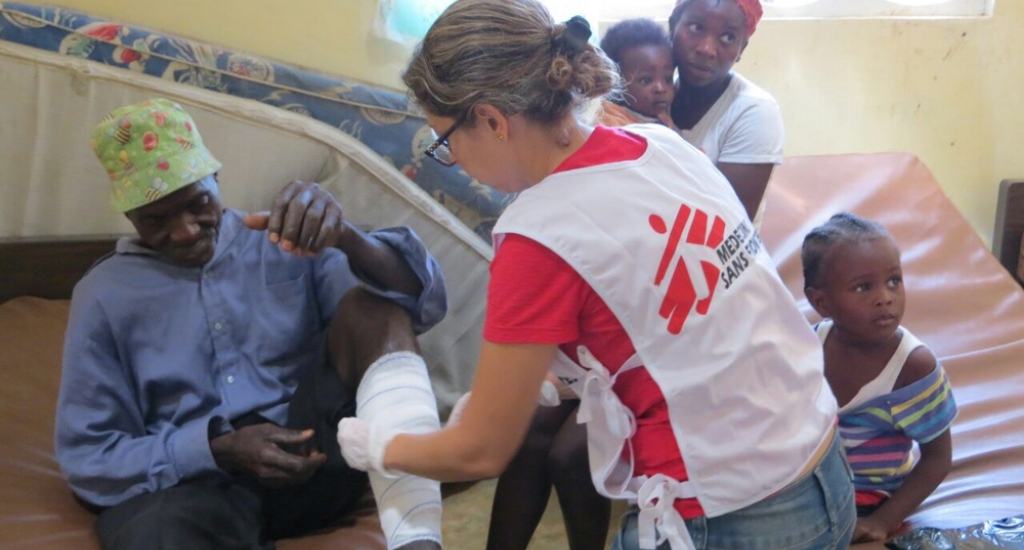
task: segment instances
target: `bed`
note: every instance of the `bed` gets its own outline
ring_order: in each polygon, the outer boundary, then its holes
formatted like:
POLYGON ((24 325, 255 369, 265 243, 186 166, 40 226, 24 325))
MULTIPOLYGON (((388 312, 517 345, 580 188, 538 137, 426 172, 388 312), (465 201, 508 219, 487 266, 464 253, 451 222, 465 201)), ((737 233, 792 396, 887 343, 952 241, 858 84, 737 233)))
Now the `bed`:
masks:
MULTIPOLYGON (((355 222, 368 226, 407 225, 415 228, 441 263, 450 285, 450 316, 421 341, 443 413, 469 386, 479 346, 490 250, 486 239, 489 223, 506 198, 484 194, 463 176, 435 185, 353 134, 298 110, 83 59, 79 56, 8 42, 0 32, 1 125, 7 130, 0 155, 0 309, 0 548, 97 548, 91 525, 94 516, 74 499, 60 475, 52 452, 53 416, 59 377, 61 348, 71 288, 85 270, 132 227, 108 209, 105 176, 91 155, 85 137, 94 122, 114 108, 159 94, 179 101, 194 115, 210 148, 225 164, 221 187, 226 205, 245 210, 264 208, 288 179, 317 179, 340 199, 355 222)), ((954 529, 1024 515, 1024 366, 1024 293, 1006 269, 1016 270, 1015 260, 1004 268, 948 200, 924 165, 909 154, 787 158, 770 186, 763 237, 783 277, 810 320, 814 315, 803 298, 799 251, 803 235, 836 211, 849 210, 885 223, 902 248, 908 293, 906 324, 943 359, 962 411, 953 426, 954 462, 950 476, 910 520, 914 528, 954 529)), ((371 497, 365 497, 360 512, 327 532, 279 544, 284 549, 342 548, 375 549, 384 547, 371 497)), ((444 527, 449 549, 480 548, 480 529, 462 529, 469 522, 486 523, 490 510, 478 505, 446 508, 444 527)), ((1006 184, 1006 198, 993 244, 1019 255, 1024 216, 1018 186, 1006 184)), ((0 4, 0 29, 13 18, 0 4)), ((417 144, 414 136, 404 142, 412 160, 417 144)), ((412 122, 403 135, 416 135, 423 123, 412 122)), ((16 19, 21 27, 42 24, 37 20, 16 19)), ((70 25, 67 13, 46 16, 70 25)))
MULTIPOLYGON (((925 165, 907 153, 824 157, 788 158, 773 179, 762 235, 781 275, 811 321, 817 318, 803 296, 800 251, 803 235, 837 211, 847 210, 879 221, 888 228, 901 248, 907 297, 905 324, 936 353, 949 375, 960 411, 953 425, 953 465, 949 476, 909 520, 912 529, 928 528, 906 542, 904 548, 1024 548, 1020 517, 1024 514, 1024 320, 1024 292, 944 194, 925 165), (1014 519, 991 528, 1009 538, 996 546, 982 540, 962 546, 916 546, 921 539, 936 535, 934 529, 949 530, 948 539, 960 537, 969 530, 954 530, 1006 518, 1014 519)), ((1011 225, 1024 222, 1024 208, 1009 209, 1003 223, 1011 225)))

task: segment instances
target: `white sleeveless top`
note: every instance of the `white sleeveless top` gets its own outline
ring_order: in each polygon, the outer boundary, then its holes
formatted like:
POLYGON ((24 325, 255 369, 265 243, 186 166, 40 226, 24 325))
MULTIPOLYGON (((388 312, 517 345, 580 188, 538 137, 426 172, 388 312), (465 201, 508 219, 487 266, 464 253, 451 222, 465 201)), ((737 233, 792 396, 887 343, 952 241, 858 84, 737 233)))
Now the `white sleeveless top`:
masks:
POLYGON ((730 185, 708 159, 670 130, 654 125, 637 125, 627 130, 648 140, 647 151, 637 160, 600 165, 554 174, 524 192, 505 210, 494 230, 496 247, 507 233, 519 234, 541 243, 565 260, 594 288, 622 324, 638 353, 621 368, 646 368, 665 397, 678 446, 690 479, 682 484, 663 476, 633 480, 629 439, 636 425, 631 412, 613 395, 614 376, 581 347, 582 371, 563 356, 555 375, 576 380, 574 387, 582 399, 579 419, 592 422, 588 432, 594 483, 605 496, 638 499, 641 507, 641 543, 651 546, 654 524, 675 543, 690 537, 672 505, 675 498, 695 496, 709 517, 719 516, 758 502, 796 480, 830 432, 836 413, 836 402, 824 380, 821 346, 777 273, 730 185))
MULTIPOLYGON (((839 409, 839 413, 854 409, 864 403, 882 395, 892 393, 898 377, 905 363, 911 352, 925 344, 914 336, 910 331, 901 326, 899 329, 902 335, 901 340, 895 352, 878 376, 860 388, 853 398, 845 405, 839 409)), ((824 319, 814 328, 823 346, 834 324, 831 319, 824 319)))

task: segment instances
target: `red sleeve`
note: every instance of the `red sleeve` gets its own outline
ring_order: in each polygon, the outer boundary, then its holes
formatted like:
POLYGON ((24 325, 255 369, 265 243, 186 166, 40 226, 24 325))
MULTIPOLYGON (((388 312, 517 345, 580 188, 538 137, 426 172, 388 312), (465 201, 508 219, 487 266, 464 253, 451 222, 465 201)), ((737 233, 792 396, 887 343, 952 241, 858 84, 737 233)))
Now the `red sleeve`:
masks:
POLYGON ((483 336, 486 341, 509 344, 520 343, 559 344, 576 341, 580 336, 579 316, 589 287, 580 275, 561 258, 547 248, 533 240, 517 234, 506 234, 491 264, 487 306, 483 336))

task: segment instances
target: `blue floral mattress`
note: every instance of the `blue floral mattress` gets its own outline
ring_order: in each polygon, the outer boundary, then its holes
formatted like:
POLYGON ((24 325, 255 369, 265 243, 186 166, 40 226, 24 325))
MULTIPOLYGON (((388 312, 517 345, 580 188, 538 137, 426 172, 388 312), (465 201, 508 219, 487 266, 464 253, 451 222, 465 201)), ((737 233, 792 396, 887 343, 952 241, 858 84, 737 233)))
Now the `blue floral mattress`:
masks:
POLYGON ((317 119, 354 137, 368 146, 451 211, 489 244, 491 228, 510 197, 477 183, 457 168, 445 168, 425 158, 421 152, 433 141, 429 128, 404 94, 193 41, 101 19, 68 9, 4 1, 0 6, 0 40, 7 41, 122 68, 127 70, 261 102, 317 119))

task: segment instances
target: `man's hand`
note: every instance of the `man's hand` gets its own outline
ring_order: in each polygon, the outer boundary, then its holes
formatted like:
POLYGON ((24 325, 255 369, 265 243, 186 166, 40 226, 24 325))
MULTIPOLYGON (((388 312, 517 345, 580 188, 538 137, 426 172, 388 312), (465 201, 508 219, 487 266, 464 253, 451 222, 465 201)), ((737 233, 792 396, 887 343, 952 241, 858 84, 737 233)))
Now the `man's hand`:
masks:
POLYGON ((279 244, 283 250, 299 256, 312 257, 326 248, 338 246, 348 229, 344 221, 341 206, 332 195, 313 182, 292 181, 280 192, 274 202, 271 211, 252 213, 245 216, 244 224, 251 229, 268 231, 271 242, 279 244))
POLYGON ((887 540, 889 530, 883 523, 883 522, 872 516, 857 519, 853 536, 852 542, 857 543, 873 542, 874 541, 883 542, 887 540))
POLYGON ((304 456, 288 453, 282 449, 280 445, 293 445, 297 446, 307 443, 313 434, 313 430, 297 431, 266 423, 246 427, 234 432, 217 437, 210 442, 211 451, 219 468, 229 472, 244 472, 252 475, 265 485, 274 486, 297 484, 308 480, 326 460, 326 455, 318 451, 307 452, 304 456))
POLYGON ((340 204, 316 183, 293 181, 284 188, 275 200, 271 211, 246 214, 244 224, 252 230, 267 230, 269 240, 296 256, 311 258, 328 248, 339 248, 348 258, 351 267, 359 271, 363 281, 383 290, 397 291, 408 296, 418 296, 423 290, 423 283, 401 252, 376 237, 367 234, 345 221, 340 204))

